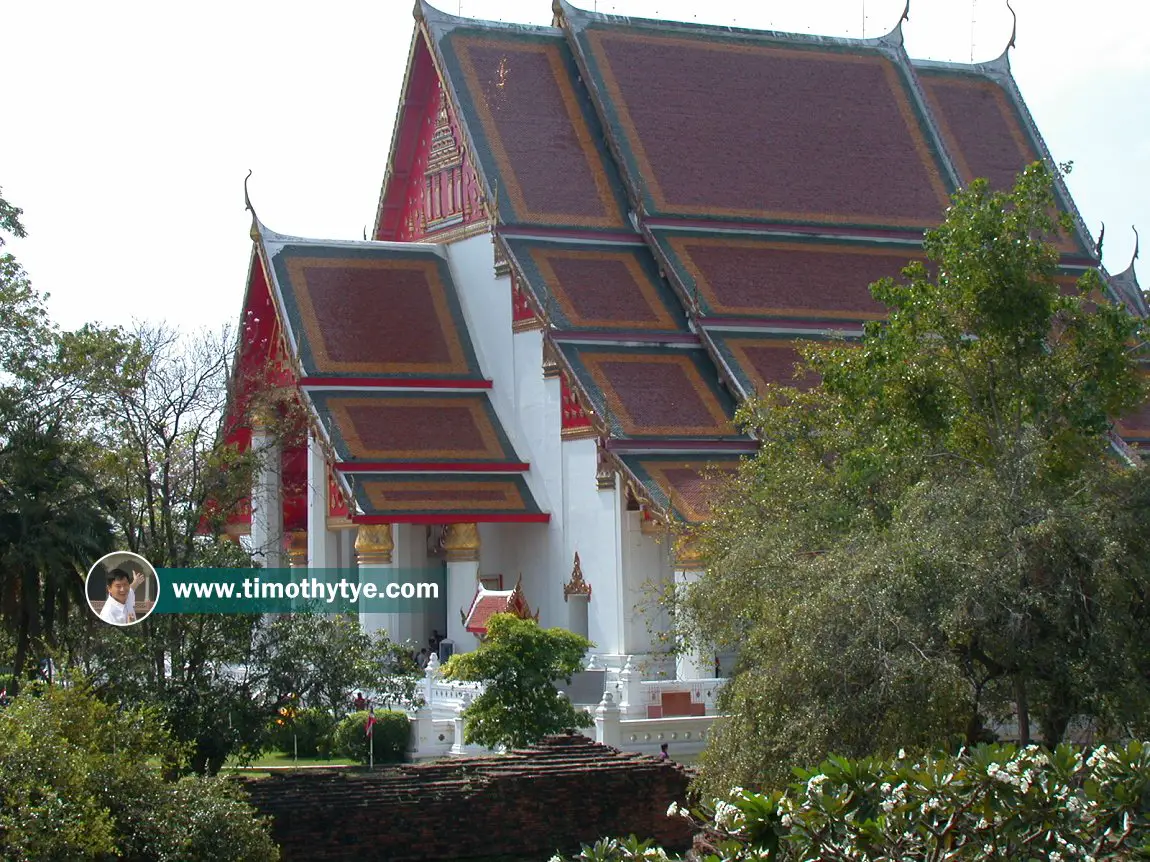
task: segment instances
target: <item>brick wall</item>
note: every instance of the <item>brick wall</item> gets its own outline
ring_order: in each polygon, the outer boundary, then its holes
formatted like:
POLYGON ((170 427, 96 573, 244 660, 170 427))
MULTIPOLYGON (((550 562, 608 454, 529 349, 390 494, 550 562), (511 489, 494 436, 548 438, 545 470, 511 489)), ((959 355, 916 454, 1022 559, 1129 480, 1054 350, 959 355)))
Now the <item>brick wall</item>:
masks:
POLYGON ((273 834, 286 860, 455 860, 504 856, 546 860, 557 850, 569 853, 602 837, 635 834, 677 851, 688 848, 691 836, 683 818, 668 818, 665 812, 672 801, 683 803, 690 774, 684 767, 642 755, 621 753, 577 734, 548 737, 537 746, 498 757, 458 759, 365 772, 296 772, 246 782, 254 807, 273 818, 273 834))

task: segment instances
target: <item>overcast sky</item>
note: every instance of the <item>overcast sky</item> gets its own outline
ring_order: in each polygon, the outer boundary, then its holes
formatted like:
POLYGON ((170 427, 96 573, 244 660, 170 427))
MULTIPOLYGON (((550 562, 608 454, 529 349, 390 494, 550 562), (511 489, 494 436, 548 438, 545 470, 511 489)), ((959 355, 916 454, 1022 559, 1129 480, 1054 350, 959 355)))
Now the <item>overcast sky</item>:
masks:
MULTIPOLYGON (((51 293, 50 311, 62 325, 166 320, 184 327, 216 326, 239 316, 251 245, 243 202, 243 177, 252 168, 251 195, 263 222, 278 232, 320 238, 359 239, 374 217, 413 26, 412 0, 330 0, 326 3, 261 0, 205 0, 191 4, 10 0, 0 6, 0 50, 6 74, 0 105, 0 184, 8 201, 23 208, 30 237, 11 244, 39 289, 51 293)), ((1112 272, 1126 268, 1133 250, 1132 222, 1147 238, 1138 266, 1143 285, 1150 287, 1150 6, 1143 0, 1016 0, 1018 41, 1010 56, 1015 77, 1055 159, 1075 163, 1069 187, 1092 232, 1107 222, 1104 262, 1112 272)), ((896 23, 905 0, 692 0, 623 0, 597 3, 600 12, 857 37, 878 35, 896 23)), ((911 57, 967 62, 1000 55, 1010 35, 1011 19, 1003 0, 913 0, 904 37, 911 57)), ((439 0, 438 8, 470 17, 549 24, 551 0, 439 0)))

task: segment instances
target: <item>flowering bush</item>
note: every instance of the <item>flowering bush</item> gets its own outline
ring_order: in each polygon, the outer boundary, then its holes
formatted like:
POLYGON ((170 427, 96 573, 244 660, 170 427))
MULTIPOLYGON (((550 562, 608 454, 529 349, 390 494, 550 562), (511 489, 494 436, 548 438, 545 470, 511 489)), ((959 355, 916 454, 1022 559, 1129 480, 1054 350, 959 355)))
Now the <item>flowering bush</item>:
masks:
MULTIPOLYGON (((672 803, 667 816, 685 816, 698 827, 693 858, 714 862, 742 860, 936 860, 1050 860, 1054 862, 1150 859, 1150 743, 1133 742, 1115 749, 1100 747, 1087 757, 1066 744, 1050 752, 1033 745, 1020 750, 1012 745, 980 746, 955 756, 887 760, 830 758, 813 771, 797 771, 799 780, 784 791, 757 794, 735 787, 727 797, 695 812, 672 803)), ((645 845, 635 854, 622 843, 600 842, 574 858, 599 861, 664 858, 641 854, 658 852, 645 845)))

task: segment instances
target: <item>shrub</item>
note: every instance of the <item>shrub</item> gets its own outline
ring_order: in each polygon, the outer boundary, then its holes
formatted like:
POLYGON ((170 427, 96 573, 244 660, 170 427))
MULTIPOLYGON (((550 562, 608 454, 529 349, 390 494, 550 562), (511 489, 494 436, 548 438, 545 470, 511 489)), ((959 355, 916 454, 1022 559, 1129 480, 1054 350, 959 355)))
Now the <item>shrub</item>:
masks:
POLYGON ((288 755, 298 754, 299 757, 330 757, 334 748, 334 735, 338 722, 330 712, 319 708, 312 708, 297 712, 290 720, 284 721, 279 720, 272 726, 272 744, 275 749, 288 755))
POLYGON ((137 862, 175 862, 192 859, 211 859, 215 862, 270 862, 280 857, 263 818, 257 818, 236 787, 224 779, 186 779, 175 784, 164 781, 156 764, 171 758, 172 741, 151 712, 118 709, 98 700, 78 681, 67 687, 28 686, 0 715, 0 859, 85 860, 116 858, 137 862))
MULTIPOLYGON (((1011 745, 980 746, 957 755, 917 759, 828 759, 815 770, 796 772, 800 780, 783 791, 756 794, 736 787, 729 796, 696 813, 672 804, 667 816, 685 816, 697 825, 696 849, 713 862, 759 859, 782 860, 997 860, 1126 860, 1150 857, 1150 743, 1133 742, 1120 749, 1101 747, 1087 757, 1065 744, 1050 752, 1033 745, 1021 750, 1011 745)), ((576 859, 599 862, 660 857, 658 848, 632 848, 624 842, 608 841, 584 849, 576 859)))
MULTIPOLYGON (((399 711, 380 711, 375 712, 376 722, 373 730, 374 744, 374 760, 378 763, 394 763, 403 761, 409 744, 410 734, 410 723, 406 713, 399 711)), ((335 749, 341 755, 368 764, 371 741, 365 731, 368 712, 354 712, 340 723, 335 734, 335 749)))

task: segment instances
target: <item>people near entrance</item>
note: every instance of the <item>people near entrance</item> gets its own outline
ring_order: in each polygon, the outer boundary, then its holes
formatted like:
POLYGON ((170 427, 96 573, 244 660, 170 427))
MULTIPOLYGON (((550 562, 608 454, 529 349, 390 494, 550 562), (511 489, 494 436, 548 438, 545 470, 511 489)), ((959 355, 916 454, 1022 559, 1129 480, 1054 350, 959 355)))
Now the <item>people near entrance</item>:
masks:
POLYGON ((142 572, 136 573, 134 578, 125 569, 115 568, 107 574, 107 598, 100 613, 100 620, 116 625, 128 625, 136 622, 135 604, 136 600, 135 590, 146 582, 146 575, 142 572))
POLYGON ((367 706, 367 701, 361 692, 357 691, 355 694, 354 703, 354 708, 356 712, 365 710, 367 706))
POLYGON ((668 750, 668 743, 662 743, 660 746, 660 753, 658 759, 662 762, 669 762, 671 759, 668 750))

